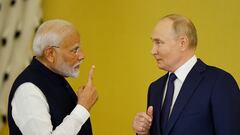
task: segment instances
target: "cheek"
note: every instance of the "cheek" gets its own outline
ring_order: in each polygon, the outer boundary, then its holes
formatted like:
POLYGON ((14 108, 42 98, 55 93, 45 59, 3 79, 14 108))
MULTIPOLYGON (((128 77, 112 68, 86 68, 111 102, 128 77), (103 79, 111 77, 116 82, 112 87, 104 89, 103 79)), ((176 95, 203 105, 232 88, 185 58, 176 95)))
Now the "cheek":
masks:
POLYGON ((168 48, 164 47, 160 48, 158 48, 157 51, 160 57, 161 56, 163 58, 169 57, 167 56, 170 54, 170 50, 168 48))
POLYGON ((168 59, 167 59, 169 63, 169 65, 174 65, 180 61, 181 59, 181 55, 180 57, 179 52, 172 50, 170 54, 168 55, 168 59))
POLYGON ((68 63, 72 66, 74 66, 77 62, 77 60, 75 59, 70 59, 68 63))
POLYGON ((75 59, 72 57, 64 57, 63 59, 66 64, 70 66, 74 66, 76 63, 76 59, 75 59))

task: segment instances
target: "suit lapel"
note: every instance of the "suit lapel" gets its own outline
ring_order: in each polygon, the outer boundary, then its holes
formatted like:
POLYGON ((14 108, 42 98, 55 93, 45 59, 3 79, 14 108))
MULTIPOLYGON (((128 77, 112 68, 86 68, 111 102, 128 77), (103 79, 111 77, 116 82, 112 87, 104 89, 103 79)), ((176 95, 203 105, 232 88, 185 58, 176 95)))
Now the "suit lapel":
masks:
POLYGON ((154 108, 154 114, 156 118, 155 117, 156 122, 156 126, 155 129, 157 129, 157 133, 155 134, 160 135, 161 135, 160 130, 160 117, 161 119, 160 114, 162 105, 163 91, 164 93, 165 84, 167 80, 168 76, 168 73, 166 74, 158 81, 152 86, 153 91, 155 91, 153 95, 154 99, 153 97, 154 101, 153 99, 154 106, 153 104, 154 108))
POLYGON ((199 59, 187 76, 183 84, 181 89, 174 106, 172 112, 172 113, 169 120, 167 128, 166 133, 163 134, 166 135, 167 135, 173 127, 176 122, 182 113, 184 109, 184 108, 187 104, 191 98, 194 92, 198 86, 198 85, 202 79, 202 77, 200 73, 205 70, 206 65, 200 60, 199 59))

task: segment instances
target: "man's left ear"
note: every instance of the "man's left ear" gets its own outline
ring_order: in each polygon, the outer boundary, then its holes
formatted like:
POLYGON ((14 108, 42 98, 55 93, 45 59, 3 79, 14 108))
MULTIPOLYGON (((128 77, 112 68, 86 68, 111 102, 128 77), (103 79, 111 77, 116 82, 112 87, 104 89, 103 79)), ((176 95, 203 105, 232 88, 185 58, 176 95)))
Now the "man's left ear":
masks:
POLYGON ((183 35, 179 37, 179 43, 181 51, 185 51, 187 49, 189 45, 189 41, 187 36, 185 35, 183 35))

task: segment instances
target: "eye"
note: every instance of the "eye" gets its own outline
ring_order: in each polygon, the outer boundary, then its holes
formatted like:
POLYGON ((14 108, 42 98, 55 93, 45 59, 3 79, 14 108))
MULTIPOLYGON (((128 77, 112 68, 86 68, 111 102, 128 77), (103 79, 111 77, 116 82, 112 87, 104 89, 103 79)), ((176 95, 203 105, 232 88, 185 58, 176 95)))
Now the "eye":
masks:
POLYGON ((161 45, 165 43, 166 42, 164 42, 161 40, 153 40, 153 43, 156 45, 161 45))
POLYGON ((77 47, 73 49, 69 52, 76 54, 79 52, 79 47, 77 47))
POLYGON ((161 44, 163 42, 159 41, 155 41, 155 44, 161 44))

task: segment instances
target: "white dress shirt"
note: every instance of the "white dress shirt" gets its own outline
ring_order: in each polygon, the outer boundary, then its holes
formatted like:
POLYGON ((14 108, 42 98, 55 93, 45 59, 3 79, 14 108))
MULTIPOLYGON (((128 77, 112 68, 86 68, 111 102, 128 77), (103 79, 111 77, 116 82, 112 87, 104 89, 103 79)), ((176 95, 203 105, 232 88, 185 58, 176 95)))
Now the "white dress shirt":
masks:
POLYGON ((12 107, 12 116, 16 124, 22 133, 24 135, 77 135, 77 134, 80 130, 82 126, 90 116, 89 112, 82 106, 78 104, 69 115, 65 117, 62 123, 53 130, 53 127, 51 121, 51 117, 49 111, 49 106, 47 102, 46 98, 42 92, 37 86, 32 83, 28 82, 22 84, 18 87, 16 92, 11 103, 12 107))
MULTIPOLYGON (((173 107, 178 96, 183 83, 184 82, 186 77, 197 61, 197 59, 195 55, 191 58, 185 63, 174 72, 174 73, 177 77, 177 78, 174 82, 174 92, 173 96, 172 103, 170 110, 170 114, 171 114, 173 107)), ((163 100, 162 104, 163 104, 165 97, 167 88, 168 80, 168 78, 165 86, 163 100)), ((170 71, 169 74, 170 76, 170 71)), ((170 118, 170 115, 169 116, 170 118)))

